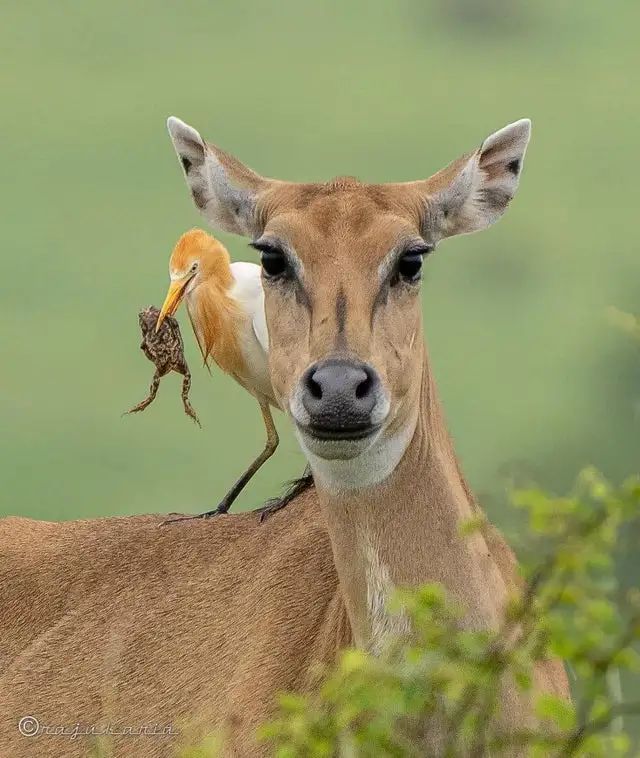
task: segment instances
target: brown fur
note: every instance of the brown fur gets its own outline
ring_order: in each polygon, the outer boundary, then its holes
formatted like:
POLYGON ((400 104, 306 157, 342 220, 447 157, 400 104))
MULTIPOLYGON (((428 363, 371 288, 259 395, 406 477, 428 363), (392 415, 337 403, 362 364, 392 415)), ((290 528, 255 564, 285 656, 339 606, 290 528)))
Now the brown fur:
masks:
POLYGON ((217 517, 211 521, 196 520, 160 527, 163 517, 148 516, 53 523, 14 518, 0 522, 0 755, 13 758, 87 756, 88 740, 48 736, 24 738, 15 727, 22 716, 35 715, 42 724, 134 726, 171 725, 182 734, 174 739, 155 737, 115 737, 115 755, 148 758, 175 756, 176 744, 193 744, 216 728, 224 728, 229 740, 228 755, 256 756, 255 730, 272 713, 277 692, 308 687, 314 661, 332 661, 336 648, 348 644, 351 638, 333 564, 329 541, 312 490, 261 524, 258 514, 217 517))
MULTIPOLYGON (((370 589, 440 581, 463 609, 467 628, 496 627, 514 582, 515 558, 495 529, 462 540, 458 524, 477 512, 447 433, 422 337, 421 309, 416 288, 401 287, 380 295, 378 266, 399 243, 418 237, 433 242, 449 234, 483 228, 505 208, 461 201, 460 172, 470 158, 464 157, 426 182, 380 186, 343 180, 321 185, 297 185, 263 179, 174 122, 174 141, 189 159, 188 176, 194 194, 202 193, 205 149, 225 168, 221 180, 256 191, 250 218, 237 218, 219 199, 231 195, 224 186, 218 198, 203 198, 214 219, 233 230, 248 229, 282 239, 301 261, 303 291, 280 283, 265 287, 272 381, 281 406, 286 409, 304 370, 315 360, 336 354, 337 334, 340 351, 374 366, 390 399, 390 412, 383 434, 390 437, 417 416, 415 431, 400 463, 385 481, 364 491, 333 492, 326 487, 306 493, 260 527, 256 514, 159 527, 156 516, 55 524, 10 519, 0 526, 0 639, 3 645, 0 744, 11 758, 60 756, 59 738, 22 739, 14 727, 19 717, 32 712, 45 723, 175 724, 191 737, 216 725, 228 731, 228 755, 251 756, 261 754, 253 739, 254 728, 270 714, 277 691, 308 687, 315 660, 333 660, 339 648, 351 642, 374 648, 394 623, 381 606, 371 611, 370 589)), ((532 720, 531 705, 508 680, 501 691, 503 727, 523 727, 532 720)), ((117 755, 154 757, 174 754, 158 738, 117 738, 117 755)), ((536 667, 537 689, 568 695, 567 679, 560 663, 552 660, 536 667)), ((494 195, 505 206, 515 187, 505 165, 512 157, 506 149, 501 172, 492 167, 492 181, 511 181, 510 194, 494 195)), ((83 755, 84 745, 66 743, 64 755, 83 755)), ((429 734, 428 752, 436 753, 442 734, 429 734)))

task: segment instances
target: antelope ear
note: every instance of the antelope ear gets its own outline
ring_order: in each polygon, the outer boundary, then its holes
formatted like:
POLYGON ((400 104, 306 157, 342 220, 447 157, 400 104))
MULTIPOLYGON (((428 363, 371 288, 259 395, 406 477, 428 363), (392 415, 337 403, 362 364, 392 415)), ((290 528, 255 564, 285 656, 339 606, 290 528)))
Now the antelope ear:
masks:
POLYGON ((517 190, 524 157, 530 136, 531 124, 530 119, 523 119, 506 126, 488 137, 475 152, 464 156, 428 180, 427 214, 425 234, 440 238, 483 230, 501 217, 517 190))
POLYGON ((196 207, 215 229, 252 237, 259 233, 256 206, 259 195, 267 189, 271 181, 260 176, 234 158, 213 145, 206 143, 197 130, 175 117, 168 117, 167 127, 196 207))

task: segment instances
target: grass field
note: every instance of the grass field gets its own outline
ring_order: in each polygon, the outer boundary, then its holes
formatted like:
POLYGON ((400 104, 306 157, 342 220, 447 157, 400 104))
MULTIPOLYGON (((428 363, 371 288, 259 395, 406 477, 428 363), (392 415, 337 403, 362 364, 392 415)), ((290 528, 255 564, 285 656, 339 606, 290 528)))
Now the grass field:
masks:
MULTIPOLYGON (((424 289, 424 309, 432 359, 457 448, 474 488, 494 503, 502 471, 523 467, 549 488, 565 488, 581 465, 590 461, 615 478, 637 468, 640 363, 631 343, 606 323, 606 305, 640 310, 640 267, 636 164, 640 97, 637 85, 639 4, 631 2, 599 3, 415 2, 239 2, 220 5, 191 0, 176 4, 137 2, 26 2, 2 8, 0 39, 6 64, 0 72, 3 108, 2 259, 0 414, 1 512, 57 519, 148 511, 197 510, 212 505, 262 444, 261 420, 256 406, 230 379, 202 370, 184 313, 182 322, 194 374, 193 401, 205 427, 200 431, 182 415, 177 376, 166 381, 155 404, 142 416, 121 418, 121 412, 144 396, 152 369, 138 350, 137 309, 164 297, 170 248, 182 230, 201 223, 189 199, 164 127, 165 116, 175 113, 264 174, 293 179, 324 179, 346 173, 377 182, 425 177, 505 123, 527 115, 533 119, 533 137, 518 198, 502 223, 483 235, 446 242, 429 262, 424 289)), ((283 418, 281 449, 242 498, 242 507, 256 506, 305 464, 283 418)), ((225 237, 234 258, 254 259, 244 239, 225 237)), ((508 512, 492 508, 498 522, 510 524, 508 512)))

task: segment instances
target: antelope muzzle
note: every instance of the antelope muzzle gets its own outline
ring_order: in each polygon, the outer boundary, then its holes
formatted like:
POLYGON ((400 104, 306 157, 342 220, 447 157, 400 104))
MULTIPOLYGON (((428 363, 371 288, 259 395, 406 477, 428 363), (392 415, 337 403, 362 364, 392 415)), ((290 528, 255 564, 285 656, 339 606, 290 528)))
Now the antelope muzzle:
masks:
POLYGON ((329 358, 310 365, 301 378, 291 408, 294 419, 305 440, 317 449, 316 453, 322 455, 322 450, 327 450, 326 443, 343 443, 344 452, 355 456, 377 436, 389 412, 389 403, 377 373, 373 367, 356 359, 342 358, 329 358))

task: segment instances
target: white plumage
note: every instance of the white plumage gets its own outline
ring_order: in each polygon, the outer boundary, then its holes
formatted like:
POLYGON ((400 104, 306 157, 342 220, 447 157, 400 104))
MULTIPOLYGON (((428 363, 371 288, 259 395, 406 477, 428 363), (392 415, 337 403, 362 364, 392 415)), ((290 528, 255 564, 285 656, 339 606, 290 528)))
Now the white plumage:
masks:
POLYGON ((279 407, 271 385, 268 362, 269 340, 264 307, 264 296, 261 277, 261 266, 248 262, 234 262, 230 266, 234 281, 229 293, 247 316, 247 328, 242 330, 239 335, 244 361, 250 373, 246 380, 251 386, 251 391, 257 392, 268 400, 271 405, 279 407))

